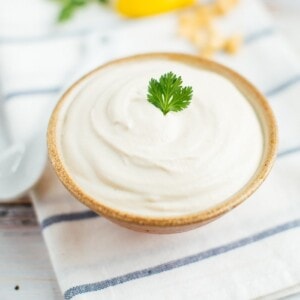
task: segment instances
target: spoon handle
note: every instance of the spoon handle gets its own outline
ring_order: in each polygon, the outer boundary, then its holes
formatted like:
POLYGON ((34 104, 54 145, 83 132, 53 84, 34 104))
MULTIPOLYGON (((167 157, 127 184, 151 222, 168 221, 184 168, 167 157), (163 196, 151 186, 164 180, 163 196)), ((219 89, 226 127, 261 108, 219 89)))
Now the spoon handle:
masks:
POLYGON ((10 143, 8 133, 7 124, 7 120, 5 114, 4 107, 4 103, 3 96, 1 92, 1 85, 0 87, 0 156, 7 147, 8 147, 10 143))

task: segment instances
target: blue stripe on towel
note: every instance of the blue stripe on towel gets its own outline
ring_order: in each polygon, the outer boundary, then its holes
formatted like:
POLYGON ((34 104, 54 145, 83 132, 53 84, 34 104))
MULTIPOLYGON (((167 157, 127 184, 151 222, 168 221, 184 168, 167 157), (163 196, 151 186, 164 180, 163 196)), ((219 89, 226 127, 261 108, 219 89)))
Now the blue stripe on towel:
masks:
MULTIPOLYGON (((57 223, 59 223, 71 221, 75 221, 80 220, 87 219, 99 216, 95 213, 89 210, 84 211, 72 213, 68 213, 51 216, 45 219, 41 222, 41 226, 43 230, 44 229, 48 227, 57 223)), ((299 147, 295 147, 290 149, 284 150, 283 151, 278 153, 278 158, 292 154, 298 152, 300 152, 300 145, 299 147)))
POLYGON ((273 28, 265 28, 263 29, 249 34, 244 38, 244 42, 245 44, 249 44, 260 39, 274 34, 277 31, 273 28))
MULTIPOLYGON (((53 94, 57 93, 61 91, 62 87, 56 86, 58 87, 56 87, 41 89, 22 90, 9 93, 4 96, 4 100, 9 100, 16 97, 25 96, 35 95, 46 94, 53 94)), ((273 88, 268 91, 263 92, 266 96, 267 97, 271 97, 276 95, 281 92, 282 92, 291 87, 299 83, 300 81, 300 74, 297 74, 290 78, 273 88)))
MULTIPOLYGON (((4 98, 6 100, 12 99, 12 98, 21 96, 32 95, 46 94, 57 93, 61 90, 61 87, 57 86, 58 87, 54 87, 42 89, 38 89, 24 90, 8 93, 4 98)), ((298 75, 293 76, 277 86, 265 92, 266 97, 270 97, 276 95, 276 94, 285 90, 291 86, 292 86, 300 81, 300 74, 296 74, 298 75)), ((271 35, 275 33, 275 29, 273 28, 265 28, 263 29, 258 31, 250 34, 245 38, 245 44, 249 44, 261 38, 271 35)), ((84 33, 80 32, 81 36, 84 33)), ((0 42, 1 44, 1 40, 0 38, 0 42)))
POLYGON ((57 87, 43 88, 38 89, 22 90, 13 92, 5 94, 4 100, 9 100, 16 97, 23 96, 31 96, 45 94, 53 94, 57 93, 61 91, 61 87, 55 86, 57 87))
MULTIPOLYGON (((9 37, 0 37, 0 44, 21 44, 41 42, 67 38, 71 38, 73 37, 78 38, 83 37, 87 35, 97 31, 98 30, 92 29, 86 29, 84 30, 72 31, 55 34, 52 33, 39 36, 9 37)), ((267 27, 246 35, 244 40, 246 44, 252 42, 256 40, 273 34, 276 32, 274 28, 267 27)))
POLYGON ((285 150, 284 150, 278 153, 277 157, 279 158, 285 156, 289 155, 290 154, 297 153, 295 152, 300 152, 300 146, 292 148, 285 150))
POLYGON ((294 76, 270 90, 265 92, 265 94, 267 97, 271 97, 274 96, 279 93, 300 82, 300 74, 298 74, 294 76))
MULTIPOLYGON (((5 95, 4 100, 9 100, 16 97, 25 96, 37 95, 44 94, 52 94, 57 93, 61 91, 62 87, 56 86, 58 87, 56 87, 41 89, 22 90, 14 92, 9 93, 5 95)), ((274 96, 279 93, 300 82, 300 74, 298 74, 288 79, 277 86, 264 93, 267 97, 271 97, 274 96)))
POLYGON ((273 227, 227 244, 198 253, 151 267, 140 270, 98 282, 84 284, 70 288, 64 294, 64 299, 70 299, 78 295, 101 290, 128 282, 157 274, 175 269, 205 260, 212 257, 217 256, 265 239, 278 234, 295 228, 300 227, 300 218, 292 221, 273 227))
POLYGON ((99 217, 99 215, 94 212, 90 210, 86 210, 81 212, 69 213, 61 214, 52 216, 45 219, 41 222, 41 226, 43 230, 44 229, 49 226, 53 224, 54 224, 67 221, 74 221, 92 218, 99 217))
POLYGON ((10 37, 0 37, 0 45, 3 44, 20 44, 45 42, 62 39, 75 37, 76 38, 88 35, 88 34, 93 32, 93 30, 85 29, 87 30, 82 30, 65 32, 56 34, 54 33, 47 34, 36 36, 30 36, 10 37))

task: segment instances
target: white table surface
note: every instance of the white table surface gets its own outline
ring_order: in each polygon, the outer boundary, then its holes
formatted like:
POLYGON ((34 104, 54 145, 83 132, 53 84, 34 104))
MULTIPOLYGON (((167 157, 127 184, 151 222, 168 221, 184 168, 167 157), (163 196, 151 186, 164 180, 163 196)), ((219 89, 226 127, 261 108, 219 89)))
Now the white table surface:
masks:
MULTIPOLYGON (((62 298, 48 255, 45 245, 32 208, 29 203, 22 204, 4 204, 0 205, 0 300, 28 299, 29 300, 53 299, 58 300, 62 298)), ((276 0, 264 0, 273 16, 277 27, 283 34, 297 51, 300 59, 300 11, 289 9, 278 8, 276 4, 276 0)), ((271 295, 267 295, 261 299, 267 300, 272 299, 300 299, 300 282, 298 286, 291 287, 283 291, 278 291, 271 295)))

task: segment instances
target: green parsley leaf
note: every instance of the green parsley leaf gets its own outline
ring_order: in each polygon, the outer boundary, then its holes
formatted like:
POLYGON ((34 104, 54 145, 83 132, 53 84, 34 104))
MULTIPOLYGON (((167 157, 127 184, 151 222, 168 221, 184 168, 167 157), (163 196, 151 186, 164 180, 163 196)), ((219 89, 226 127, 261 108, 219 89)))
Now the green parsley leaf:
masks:
POLYGON ((181 76, 177 76, 172 72, 168 72, 160 77, 158 80, 152 78, 149 83, 148 88, 147 100, 162 111, 164 115, 171 111, 177 112, 187 108, 191 101, 193 92, 192 87, 188 86, 182 88, 182 80, 181 76))
MULTIPOLYGON (((64 22, 72 18, 76 11, 84 7, 93 2, 95 2, 95 0, 55 0, 61 5, 61 9, 59 13, 58 20, 60 22, 64 22)), ((108 3, 108 0, 97 0, 96 3, 100 3, 104 4, 108 3)))

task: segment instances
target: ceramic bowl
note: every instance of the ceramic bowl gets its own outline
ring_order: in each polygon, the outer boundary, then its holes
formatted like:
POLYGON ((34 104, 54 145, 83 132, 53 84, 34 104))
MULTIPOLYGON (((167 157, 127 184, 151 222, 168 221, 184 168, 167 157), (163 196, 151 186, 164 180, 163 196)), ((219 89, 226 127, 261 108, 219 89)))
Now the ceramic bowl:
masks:
POLYGON ((250 83, 243 77, 232 70, 215 62, 189 55, 173 53, 150 53, 124 58, 110 62, 92 71, 80 79, 71 86, 61 98, 52 114, 49 124, 48 131, 48 147, 50 160, 57 175, 66 188, 81 202, 97 213, 122 226, 138 231, 154 233, 173 233, 186 231, 203 225, 220 217, 244 201, 262 184, 269 172, 275 160, 278 140, 276 122, 272 111, 264 96, 250 83), (121 64, 132 61, 140 61, 158 58, 168 60, 181 62, 217 73, 229 79, 248 100, 255 110, 261 123, 264 139, 264 150, 262 159, 257 171, 244 187, 231 197, 216 205, 201 211, 196 211, 191 214, 173 217, 147 217, 129 213, 110 207, 99 199, 94 199, 78 186, 66 169, 57 146, 57 126, 58 118, 63 107, 67 97, 98 72, 104 72, 108 66, 121 64))

